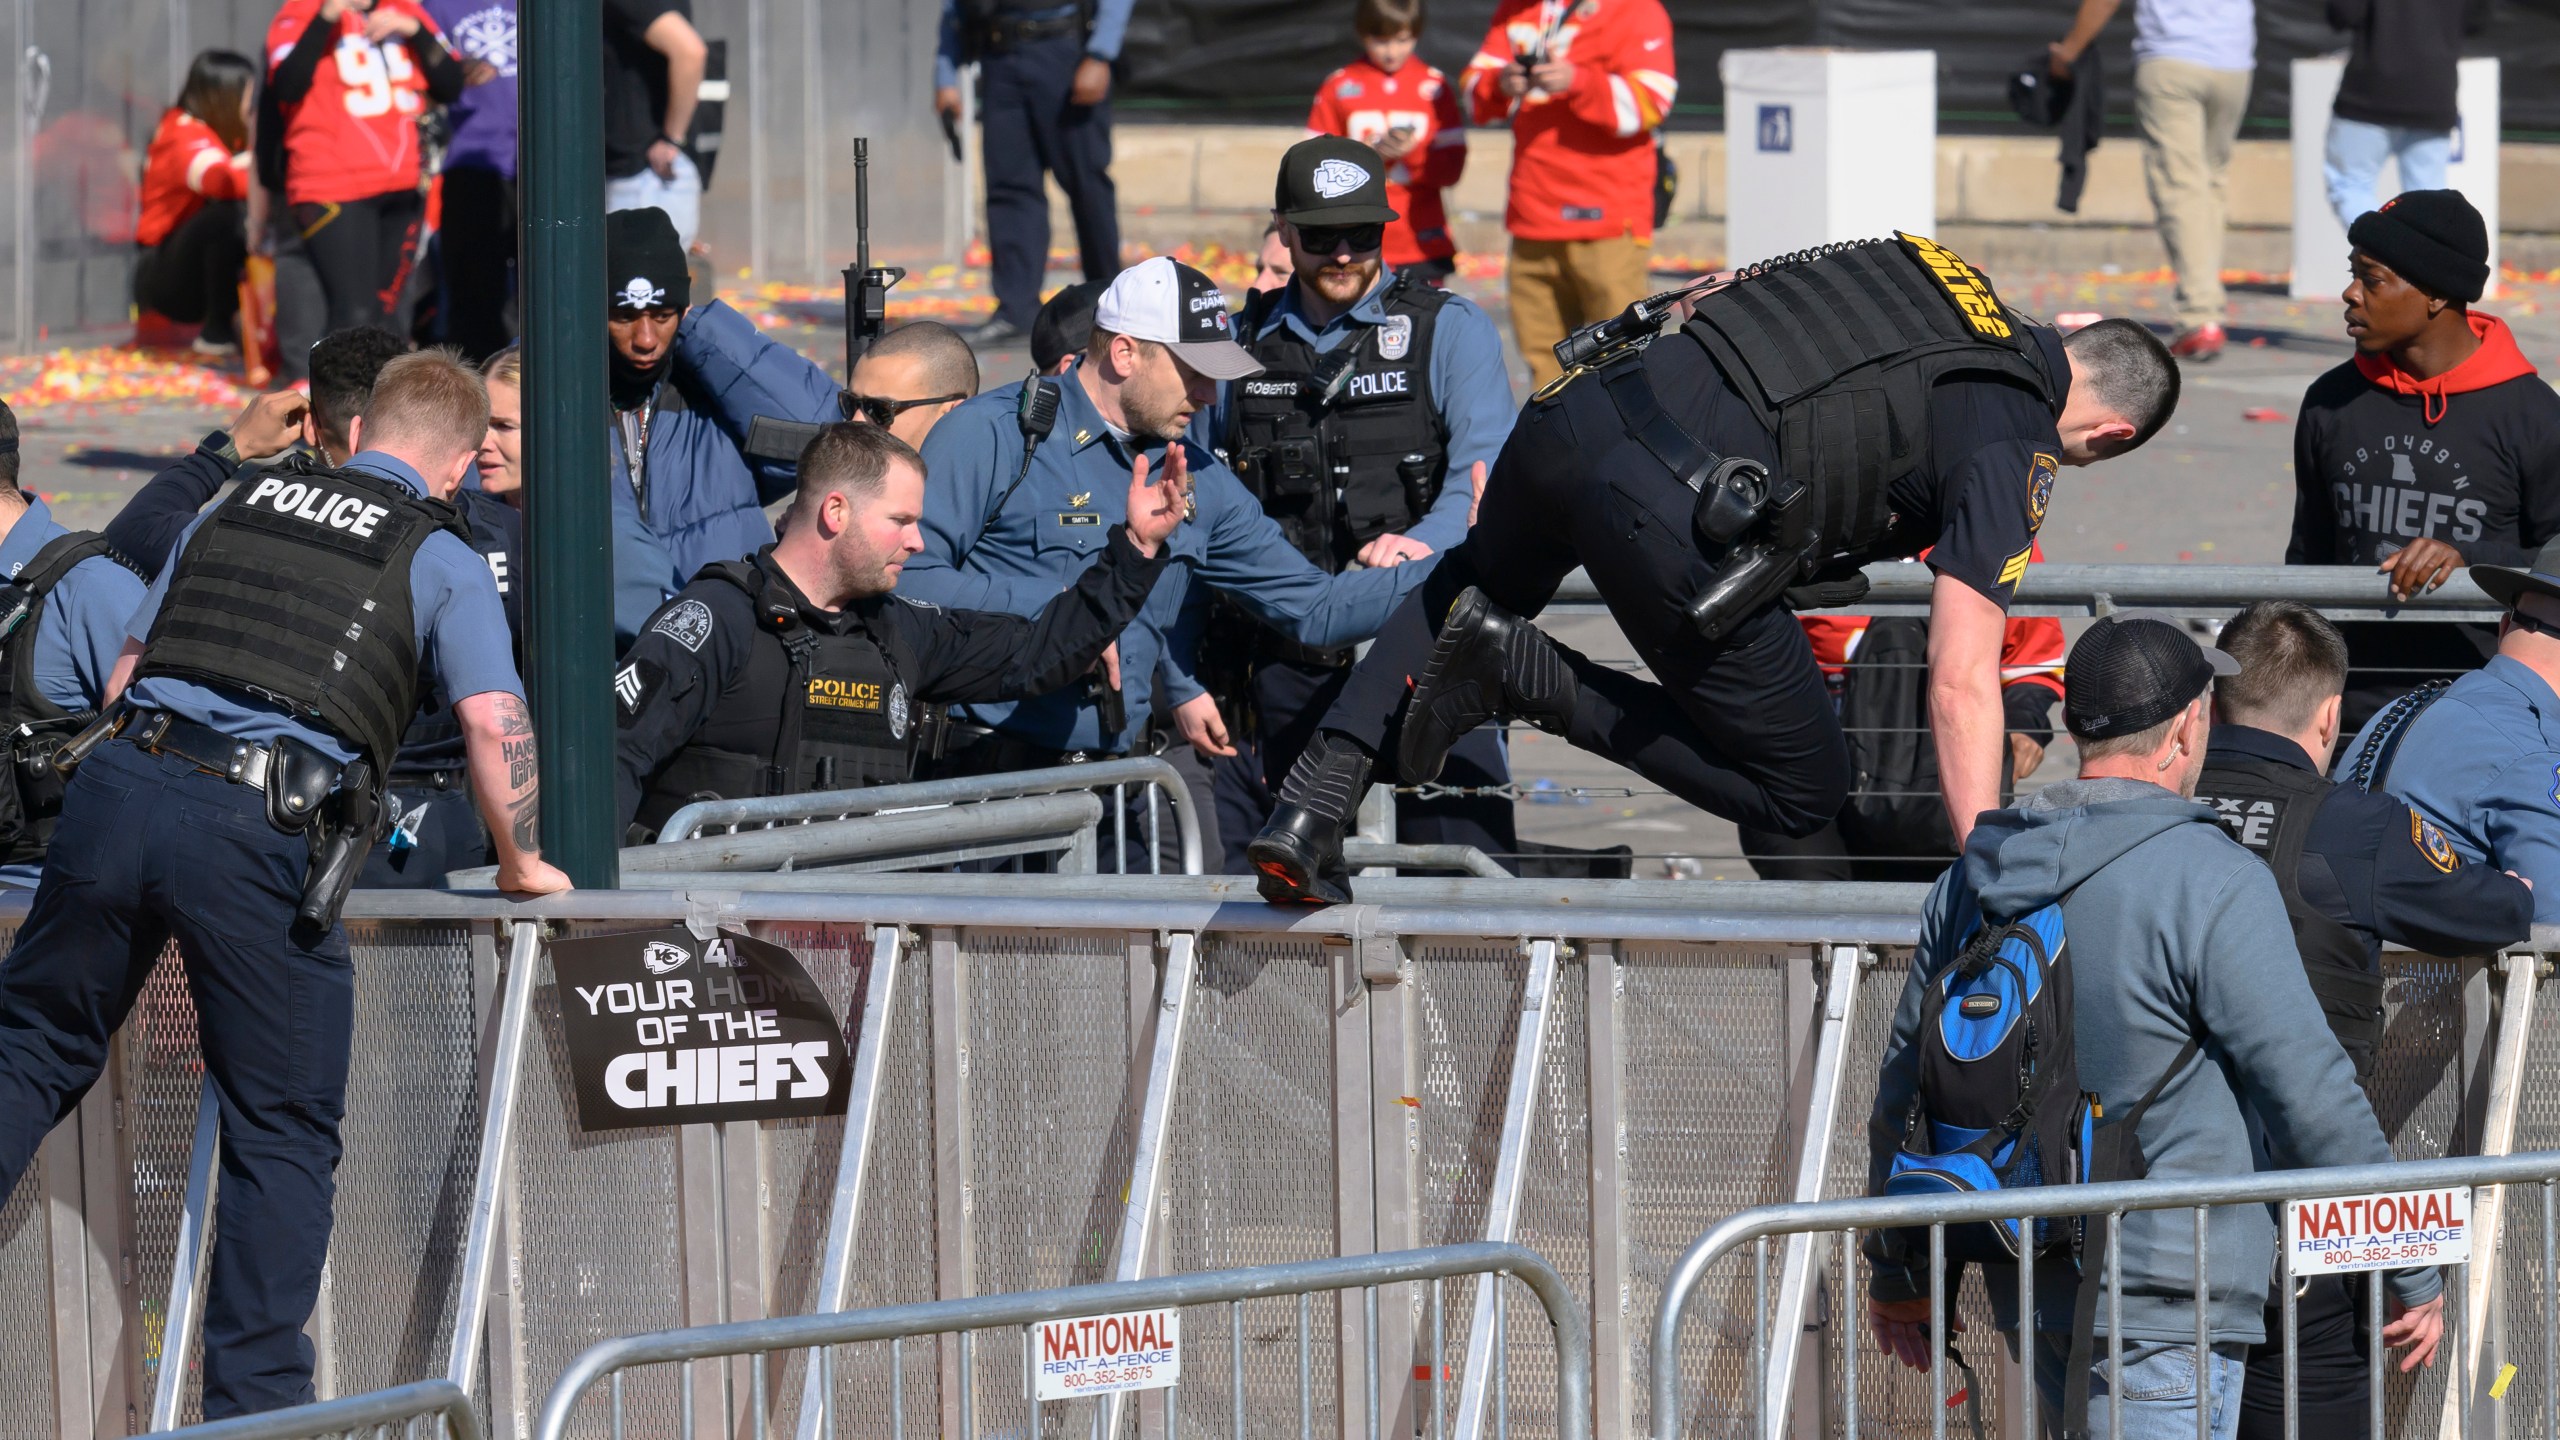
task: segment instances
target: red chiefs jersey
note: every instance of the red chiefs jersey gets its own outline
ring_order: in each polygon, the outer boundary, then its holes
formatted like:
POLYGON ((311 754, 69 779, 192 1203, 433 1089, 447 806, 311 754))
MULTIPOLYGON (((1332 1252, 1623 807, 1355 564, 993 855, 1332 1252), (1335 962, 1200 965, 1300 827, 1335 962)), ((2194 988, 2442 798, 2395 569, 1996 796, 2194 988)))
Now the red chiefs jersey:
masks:
MULTIPOLYGON (((2048 688, 2056 698, 2062 697, 2066 641, 2059 619, 2051 617, 2013 617, 2006 620, 2002 653, 2001 681, 2004 688, 2023 683, 2048 688)), ((1865 633, 1870 616, 1820 613, 1799 616, 1826 679, 1836 687, 1844 668, 1865 633)), ((2030 563, 2041 562, 2040 548, 2031 547, 2030 563)))
POLYGON ((173 108, 163 115, 148 148, 141 186, 140 215, 135 237, 140 245, 157 246, 210 200, 232 200, 246 197, 252 156, 246 151, 233 153, 209 124, 183 109, 173 108))
POLYGON ((1659 0, 1501 0, 1482 47, 1470 61, 1463 77, 1476 124, 1509 123, 1514 135, 1514 158, 1505 226, 1518 239, 1553 241, 1629 237, 1650 240, 1657 169, 1650 132, 1669 113, 1678 89, 1670 19, 1659 0), (1572 64, 1573 80, 1560 94, 1533 90, 1516 100, 1500 91, 1501 76, 1520 54, 1542 50, 1548 59, 1572 64))
MULTIPOLYGON (((366 40, 367 15, 351 9, 340 16, 338 43, 318 64, 310 91, 286 111, 287 199, 289 203, 347 202, 417 186, 421 172, 417 121, 425 107, 425 82, 405 43, 395 38, 379 44, 366 40)), ((320 9, 321 0, 286 0, 270 26, 267 43, 269 78, 298 42, 320 9)), ((414 0, 377 0, 376 13, 388 10, 414 15, 432 33, 441 33, 414 0)))
POLYGON ((1414 148, 1387 170, 1388 202, 1401 216, 1387 227, 1382 257, 1395 268, 1453 256, 1457 249, 1448 231, 1441 191, 1459 181, 1467 157, 1464 123, 1455 89, 1440 70, 1416 59, 1389 73, 1362 58, 1332 73, 1320 86, 1306 122, 1310 133, 1342 136, 1374 146, 1397 129, 1410 129, 1414 148))

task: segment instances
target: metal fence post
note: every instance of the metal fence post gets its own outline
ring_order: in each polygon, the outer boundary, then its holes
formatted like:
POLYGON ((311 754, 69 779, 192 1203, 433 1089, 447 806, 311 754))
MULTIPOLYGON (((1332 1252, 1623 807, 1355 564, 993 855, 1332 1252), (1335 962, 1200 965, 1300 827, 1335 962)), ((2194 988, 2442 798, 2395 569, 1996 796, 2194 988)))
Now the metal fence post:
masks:
POLYGON ((1622 1015, 1625 956, 1619 941, 1588 942, 1585 972, 1588 1023, 1587 1074, 1591 1168, 1588 1182, 1594 1355, 1594 1434, 1621 1437, 1635 1432, 1636 1403, 1630 1381, 1632 1277, 1626 1196, 1629 1183, 1625 1094, 1626 1038, 1622 1015))
MULTIPOLYGON (((1819 1201, 1823 1196, 1855 1006, 1865 951, 1857 945, 1822 946, 1824 966, 1817 1041, 1811 1062, 1792 1195, 1799 1202, 1819 1201)), ((1774 1340, 1766 1381, 1773 1427, 1770 1440, 1792 1426, 1791 1390, 1796 1381, 1813 1295, 1821 1284, 1823 1255, 1820 1235, 1808 1233, 1788 1237, 1784 1251, 1776 1314, 1771 1323, 1774 1340)))
POLYGON ((535 973, 539 966, 541 926, 537 921, 513 924, 507 972, 486 1074, 485 1105, 477 1170, 468 1219, 454 1328, 448 1354, 447 1377, 466 1393, 471 1392, 486 1322, 486 1313, 499 1236, 497 1222, 512 1139, 518 1087, 530 1023, 535 973))
MULTIPOLYGON (((905 935, 896 926, 876 926, 871 933, 871 951, 835 1183, 812 1310, 819 1314, 843 1310, 849 1303, 854 1249, 857 1244, 890 1027, 894 1010, 905 935)), ((799 1440, 818 1440, 821 1393, 820 1366, 808 1367, 798 1427, 799 1440)))
MULTIPOLYGON (((1413 1250, 1421 1245, 1421 1178, 1419 1006, 1411 958, 1404 936, 1375 935, 1356 944, 1371 1010, 1369 1034, 1376 1251, 1413 1250)), ((1388 1435, 1412 1433, 1414 1317, 1408 1295, 1399 1290, 1376 1306, 1377 1333, 1370 1338, 1381 1363, 1379 1404, 1388 1435)))
MULTIPOLYGON (((1373 1095, 1370 1031, 1375 1015, 1356 946, 1329 943, 1324 950, 1331 990, 1332 1141, 1335 1169, 1335 1253, 1345 1256, 1367 1255, 1378 1250, 1375 1128, 1379 1107, 1373 1095)), ((1359 1362, 1367 1341, 1366 1314, 1357 1295, 1345 1291, 1332 1297, 1336 1315, 1337 1433, 1347 1436, 1359 1433, 1365 1418, 1359 1362)))
MULTIPOLYGON (((1196 937, 1188 932, 1168 935, 1162 948, 1161 982, 1151 1026, 1151 1049, 1114 1267, 1114 1280, 1131 1281, 1142 1277, 1156 1230, 1174 1098, 1179 1077, 1182 1046, 1196 973, 1196 937)), ((1105 1433, 1116 1438, 1127 1410, 1127 1392, 1113 1393, 1105 1407, 1105 1433)))
MULTIPOLYGON (((956 929, 938 928, 930 931, 928 949, 932 989, 934 1134, 937 1294, 950 1300, 974 1295, 976 1287, 970 1064, 971 1037, 967 964, 956 929)), ((958 1345, 946 1339, 938 1346, 941 1375, 940 1434, 961 1432, 961 1365, 958 1345)))
MULTIPOLYGON (((1528 944, 1529 959, 1515 1031, 1511 1065, 1494 1173, 1487 1200, 1484 1239, 1493 1244, 1513 1240, 1549 1030, 1548 1024, 1562 941, 1544 938, 1528 944)), ((1494 1373, 1494 1311, 1499 1302, 1499 1279, 1490 1278, 1477 1282, 1473 1321, 1469 1330, 1456 1433, 1464 1440, 1477 1440, 1489 1402, 1489 1383, 1494 1373)), ((1435 1354, 1433 1372, 1434 1386, 1441 1384, 1441 1359, 1435 1354)))
POLYGON ((154 1389, 149 1427, 154 1432, 177 1427, 184 1398, 188 1359, 200 1331, 204 1270, 212 1243, 213 1207, 218 1203, 217 1164, 219 1141, 219 1110, 212 1082, 208 1076, 202 1084, 175 1257, 164 1316, 159 1366, 154 1389))

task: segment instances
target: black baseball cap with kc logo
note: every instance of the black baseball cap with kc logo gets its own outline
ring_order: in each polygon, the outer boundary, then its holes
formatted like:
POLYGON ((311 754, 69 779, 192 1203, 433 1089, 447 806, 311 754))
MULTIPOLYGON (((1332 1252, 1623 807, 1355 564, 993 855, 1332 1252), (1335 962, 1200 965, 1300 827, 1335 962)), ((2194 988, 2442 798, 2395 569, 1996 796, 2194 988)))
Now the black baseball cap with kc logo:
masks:
POLYGON ((1167 345, 1179 359, 1204 376, 1220 380, 1239 380, 1261 373, 1263 366, 1237 342, 1226 299, 1216 284, 1202 272, 1159 255, 1120 272, 1097 302, 1092 324, 1095 329, 1167 345))
POLYGON ((1335 227, 1391 222, 1400 216, 1387 202, 1386 162, 1366 144, 1339 136, 1315 136, 1297 143, 1285 153, 1275 191, 1275 211, 1281 220, 1301 226, 1335 227))

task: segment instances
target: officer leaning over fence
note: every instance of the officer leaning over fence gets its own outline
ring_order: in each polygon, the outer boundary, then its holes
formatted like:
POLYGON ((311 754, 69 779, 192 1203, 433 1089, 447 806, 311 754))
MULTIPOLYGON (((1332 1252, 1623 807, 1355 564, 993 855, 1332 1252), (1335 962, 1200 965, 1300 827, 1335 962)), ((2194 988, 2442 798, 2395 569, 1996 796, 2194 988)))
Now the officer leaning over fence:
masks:
MULTIPOLYGON (((908 565, 903 594, 946 606, 1036 615, 1088 565, 1120 522, 1132 467, 1143 462, 1153 475, 1187 474, 1195 516, 1169 542, 1173 566, 1118 644, 1119 681, 1103 674, 1023 702, 956 707, 947 773, 986 773, 1116 755, 1144 732, 1159 654, 1193 580, 1217 589, 1305 645, 1339 646, 1373 634, 1399 596, 1419 582, 1430 561, 1329 577, 1299 554, 1225 466, 1182 438, 1193 417, 1215 398, 1215 382, 1256 375, 1260 367, 1233 341, 1231 317, 1216 284, 1194 269, 1160 256, 1123 271, 1099 301, 1087 351, 1067 375, 989 391, 942 420, 922 447, 929 474, 923 528, 925 549, 908 565)), ((1184 738, 1205 749, 1215 703, 1193 683, 1174 719, 1184 738)))
POLYGON ((53 520, 45 500, 19 490, 20 436, 15 413, 0 403, 0 710, 0 735, 7 736, 6 775, 0 777, 0 884, 34 887, 63 801, 63 781, 50 763, 57 748, 95 720, 122 648, 126 622, 145 592, 142 577, 96 533, 70 531, 53 520))
POLYGON ((377 783, 413 710, 422 665, 457 705, 483 810, 498 841, 500 888, 521 894, 565 890, 569 880, 539 857, 534 740, 494 584, 448 503, 486 428, 485 396, 471 370, 434 352, 402 357, 383 371, 345 467, 263 476, 194 523, 136 613, 113 683, 124 703, 75 741, 65 761, 77 764, 42 883, 0 973, 0 1179, 14 1187, 48 1131, 79 1102, 164 944, 174 937, 183 957, 221 1116, 221 1171, 203 1331, 203 1411, 210 1419, 311 1400, 312 1349, 303 1335, 327 1250, 351 1032, 353 973, 338 910, 378 820, 377 783))
MULTIPOLYGON (((2262 1169, 2388 1163, 2393 1155, 2342 1048, 2319 1023, 2278 884, 2192 800, 2211 729, 2206 690, 2239 666, 2157 618, 2120 614, 2092 625, 2067 656, 2065 720, 2081 751, 2079 775, 1978 820, 1961 861, 1932 888, 1880 1071, 1869 1127, 1869 1194, 1946 1194, 1950 1174, 1978 1189, 2053 1184, 2052 1161, 2078 1153, 2096 1181, 2232 1177, 2262 1169), (1977 934, 2008 935, 2011 922, 2029 923, 2063 983, 2028 984, 2029 947, 2003 938, 1996 957, 1972 949, 1977 934), (2064 1044, 2039 1045, 2010 1000, 2070 1026, 2064 1044), (2020 976, 2017 988, 1948 972, 1965 960, 2020 976), (2091 1141, 2074 1140, 2082 1091, 2097 1098, 2091 1141), (2027 1078, 2039 1066, 2049 1088, 2039 1095, 2027 1078), (1990 1155, 1963 1147, 2013 1140, 1990 1155)), ((2036 1272, 2033 1367, 2046 1434, 2060 1434, 2066 1401, 2086 1401, 2086 1433, 2155 1440, 2236 1433, 2245 1348, 2260 1341, 2278 1235, 2267 1205, 2213 1207, 2203 1241, 2185 1209, 2130 1212, 2122 1218, 2114 1304, 2084 1282, 2109 1248, 2091 1224, 2072 1264, 2068 1232, 2049 1233, 2036 1272), (2120 1315, 2123 1369, 2110 1378, 2104 1336, 2120 1315), (2197 1299, 2204 1299, 2210 1355, 2197 1354, 2197 1299), (2197 1252, 2209 1256, 2205 1295, 2198 1297, 2197 1252)), ((1919 1226, 1870 1232, 1870 1322, 1883 1348, 1909 1365, 1929 1363, 1930 1230, 1919 1226)), ((2389 1275, 2396 1313, 2383 1338, 2427 1364, 2442 1334, 2442 1277, 2429 1268, 2389 1275)), ((1984 1279, 2002 1330, 2018 1325, 2015 1267, 1986 1262, 1984 1279)), ((1950 1225, 1944 1244, 1988 1260, 1993 1248, 1950 1225)))
POLYGON ((1166 563, 1165 542, 1181 523, 1187 494, 1178 472, 1155 484, 1141 463, 1126 486, 1127 523, 1111 527, 1099 558, 1033 619, 986 611, 948 610, 891 593, 916 550, 927 479, 921 457, 884 427, 839 423, 823 429, 798 462, 800 489, 779 541, 751 559, 709 567, 653 620, 613 678, 620 719, 618 790, 622 816, 654 832, 675 810, 694 801, 852 788, 909 779, 923 704, 1044 694, 1086 670, 1139 608, 1166 563))
POLYGON ((2177 400, 2177 372, 2162 343, 2134 321, 2100 321, 2064 339, 2005 308, 1979 273, 1930 240, 1901 236, 1783 257, 1709 288, 1656 297, 1565 341, 1566 372, 1525 407, 1488 479, 1478 524, 1380 634, 1289 778, 1271 823, 1249 848, 1267 899, 1334 904, 1350 898, 1341 835, 1380 755, 1406 785, 1433 781, 1456 738, 1497 716, 1522 719, 1627 766, 1713 814, 1780 834, 1804 834, 1838 814, 1849 784, 1846 750, 1825 683, 1788 604, 1849 604, 1865 592, 1859 564, 1930 548, 1930 719, 1955 841, 1996 801, 2005 756, 1999 675, 2004 619, 2062 466, 2091 464, 2134 449, 2164 425, 2177 400), (1598 666, 1528 624, 1579 563, 1655 679, 1598 666), (1678 331, 1660 332, 1677 304, 1692 312, 1678 331))
MULTIPOLYGON (((1382 266, 1385 225, 1398 215, 1387 203, 1386 163, 1364 143, 1323 135, 1293 145, 1281 162, 1274 207, 1295 268, 1291 284, 1250 296, 1237 322, 1240 342, 1264 366, 1263 374, 1227 384, 1194 426, 1194 436, 1218 449, 1298 552, 1329 573, 1422 560, 1463 539, 1477 475, 1496 458, 1515 412, 1499 332, 1474 303, 1382 266)), ((1240 710, 1241 751, 1216 763, 1221 828, 1236 848, 1229 869, 1242 870, 1242 843, 1268 819, 1273 796, 1350 672, 1351 650, 1298 645, 1224 606, 1210 615, 1209 664, 1228 673, 1211 689, 1240 710)), ((1518 849, 1508 801, 1487 797, 1407 799, 1398 804, 1397 835, 1405 841, 1467 844, 1498 856, 1518 849)), ((1442 782, 1471 788, 1506 784, 1509 776, 1499 728, 1485 726, 1457 742, 1442 782)))
POLYGON ((2389 791, 2442 830, 2462 860, 2487 863, 2533 883, 2536 923, 2560 924, 2560 539, 2542 546, 2529 570, 2475 564, 2468 572, 2480 588, 2508 610, 2497 631, 2497 652, 2484 667, 2449 684, 2430 684, 2387 704, 2364 729, 2342 763, 2351 783, 2389 791))
MULTIPOLYGON (((2240 667, 2215 686, 2215 721, 2196 793, 2238 841, 2271 864, 2311 989, 2362 1082, 2370 1086, 2383 1034, 2382 943, 2387 940, 2439 956, 2489 953, 2527 938, 2533 907, 2529 886, 2488 866, 2464 864, 2441 830, 2396 800, 2322 778, 2337 739, 2350 650, 2335 625, 2298 601, 2263 601, 2246 608, 2222 630, 2217 643, 2240 667)), ((2319 1276, 2301 1283, 2297 1303, 2297 1408, 2303 1431, 2344 1440, 2368 1435, 2368 1343, 2362 1277, 2319 1276)), ((2264 1343, 2250 1348, 2241 1440, 2283 1440, 2284 1363, 2278 1300, 2271 1296, 2264 1343)))

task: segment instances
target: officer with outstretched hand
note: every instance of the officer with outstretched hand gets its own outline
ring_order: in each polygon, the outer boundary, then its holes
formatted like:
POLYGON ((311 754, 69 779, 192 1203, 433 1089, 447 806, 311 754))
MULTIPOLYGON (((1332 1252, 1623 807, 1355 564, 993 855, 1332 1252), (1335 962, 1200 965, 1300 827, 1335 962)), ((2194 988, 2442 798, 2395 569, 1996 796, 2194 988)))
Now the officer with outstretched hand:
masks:
POLYGON ((64 764, 76 764, 41 884, 0 973, 0 1187, 14 1187, 47 1133, 97 1078, 114 1035, 167 941, 176 940, 195 997, 208 1075, 220 1102, 222 1174, 203 1327, 203 1410, 211 1419, 311 1401, 313 1349, 303 1335, 327 1252, 353 1016, 350 951, 336 913, 379 818, 378 784, 414 708, 422 663, 457 704, 482 805, 498 844, 501 889, 544 894, 569 885, 538 853, 535 742, 489 569, 465 544, 449 503, 487 426, 479 378, 444 354, 406 355, 383 370, 343 468, 300 462, 271 471, 196 521, 138 609, 109 687, 123 702, 66 748, 64 764))
MULTIPOLYGON (((1382 265, 1385 225, 1398 216, 1388 203, 1387 164, 1371 147, 1339 136, 1316 136, 1294 145, 1282 159, 1273 206, 1294 267, 1289 285, 1251 295, 1237 321, 1240 342, 1264 367, 1262 374, 1228 384, 1194 425, 1194 436, 1217 448, 1300 553, 1329 573, 1422 560, 1463 539, 1472 491, 1468 478, 1496 458, 1515 413, 1499 332, 1474 303, 1382 265)), ((1221 606, 1210 615, 1211 652, 1224 660, 1220 698, 1240 711, 1241 752, 1215 762, 1220 827, 1241 863, 1243 842, 1269 818, 1271 800, 1349 675, 1350 650, 1304 647, 1221 606)), ((1509 801, 1487 797, 1404 799, 1398 803, 1397 835, 1410 842, 1467 844, 1497 856, 1518 849, 1509 801)), ((1502 786, 1510 778, 1498 728, 1468 732, 1453 746, 1443 782, 1468 788, 1502 786)))
MULTIPOLYGON (((2533 915, 2530 887, 2490 866, 2464 863, 2442 831, 2398 800, 2323 778, 2337 741, 2350 649, 2335 625, 2298 601, 2264 601, 2250 606, 2223 628, 2217 644, 2240 668, 2216 683, 2214 723, 2194 799, 2210 806, 2235 839, 2268 862, 2279 885, 2311 991, 2362 1081, 2370 1082, 2382 1036, 2384 981, 2379 957, 2385 940, 2440 956, 2490 953, 2526 939, 2533 915)), ((2296 1403, 2303 1430, 2346 1440, 2367 1436, 2369 1379, 2361 1276, 2317 1276, 2302 1284, 2297 1300, 2296 1403)), ((2265 1342, 2251 1347, 2239 1434, 2243 1440, 2279 1440, 2284 1434, 2285 1367, 2278 1306, 2270 1305, 2265 1342)), ((2442 1307, 2432 1304, 2393 1318, 2383 1337, 2391 1345, 2432 1344, 2442 1307)))
POLYGON ((0 884, 34 887, 61 807, 64 782, 51 763, 58 748, 95 721, 121 651, 127 620, 144 595, 144 580, 99 534, 69 531, 53 519, 44 500, 18 489, 20 435, 15 413, 0 403, 0 701, 0 736, 6 736, 5 775, 0 775, 0 884))
POLYGON ((1313 647, 1345 646, 1373 634, 1399 596, 1418 585, 1431 560, 1329 576, 1298 552, 1224 464, 1183 438, 1195 415, 1215 400, 1217 382, 1257 375, 1260 366, 1233 341, 1232 318, 1216 284, 1196 270, 1159 256, 1120 273, 1098 302, 1087 350, 1067 374, 987 391, 939 422, 922 448, 930 475, 922 528, 925 548, 907 566, 903 594, 945 606, 1036 615, 1093 560, 1122 514, 1128 477, 1141 459, 1155 476, 1187 476, 1195 519, 1171 537, 1169 570, 1116 647, 1125 694, 1111 675, 1096 675, 1026 701, 957 706, 944 773, 978 773, 1038 767, 1124 753, 1146 729, 1159 657, 1169 659, 1174 683, 1189 693, 1173 716, 1184 737, 1205 736, 1217 710, 1194 678, 1194 657, 1165 649, 1194 581, 1233 597, 1258 619, 1313 647))
POLYGON ((1627 766, 1714 814, 1763 830, 1802 835, 1838 813, 1849 779, 1843 734, 1803 632, 1783 602, 1836 606, 1860 598, 1863 562, 1930 549, 1930 717, 1956 842, 1997 799, 2004 729, 1999 679, 2005 610, 2027 565, 2059 471, 2132 450, 2168 420, 2178 376, 2164 345, 2134 321, 2101 321, 2064 339, 2005 308, 1981 274, 1932 241, 1904 235, 1793 255, 1645 302, 1560 344, 1565 373, 1524 408, 1486 484, 1479 523, 1387 626, 1291 774, 1272 822, 1248 849, 1268 899, 1327 904, 1350 898, 1340 841, 1378 755, 1390 755, 1403 784, 1433 781, 1456 738, 1493 718, 1520 718, 1627 766), (1654 680, 1593 664, 1529 625, 1577 563, 1585 569, 1654 680), (1677 307, 1689 312, 1679 329, 1660 332, 1677 307))
POLYGON ((840 422, 823 428, 799 460, 800 489, 779 541, 749 560, 709 567, 653 620, 613 678, 620 718, 619 791, 622 817, 654 831, 676 810, 694 801, 852 788, 909 779, 918 744, 917 707, 940 702, 1011 699, 1051 691, 1087 670, 1136 612, 1166 564, 1165 543, 1182 521, 1188 496, 1181 474, 1152 478, 1143 457, 1131 467, 1126 523, 1112 528, 1097 560, 1032 619, 987 611, 947 610, 893 593, 906 562, 919 550, 926 477, 922 459, 885 427, 840 422))

